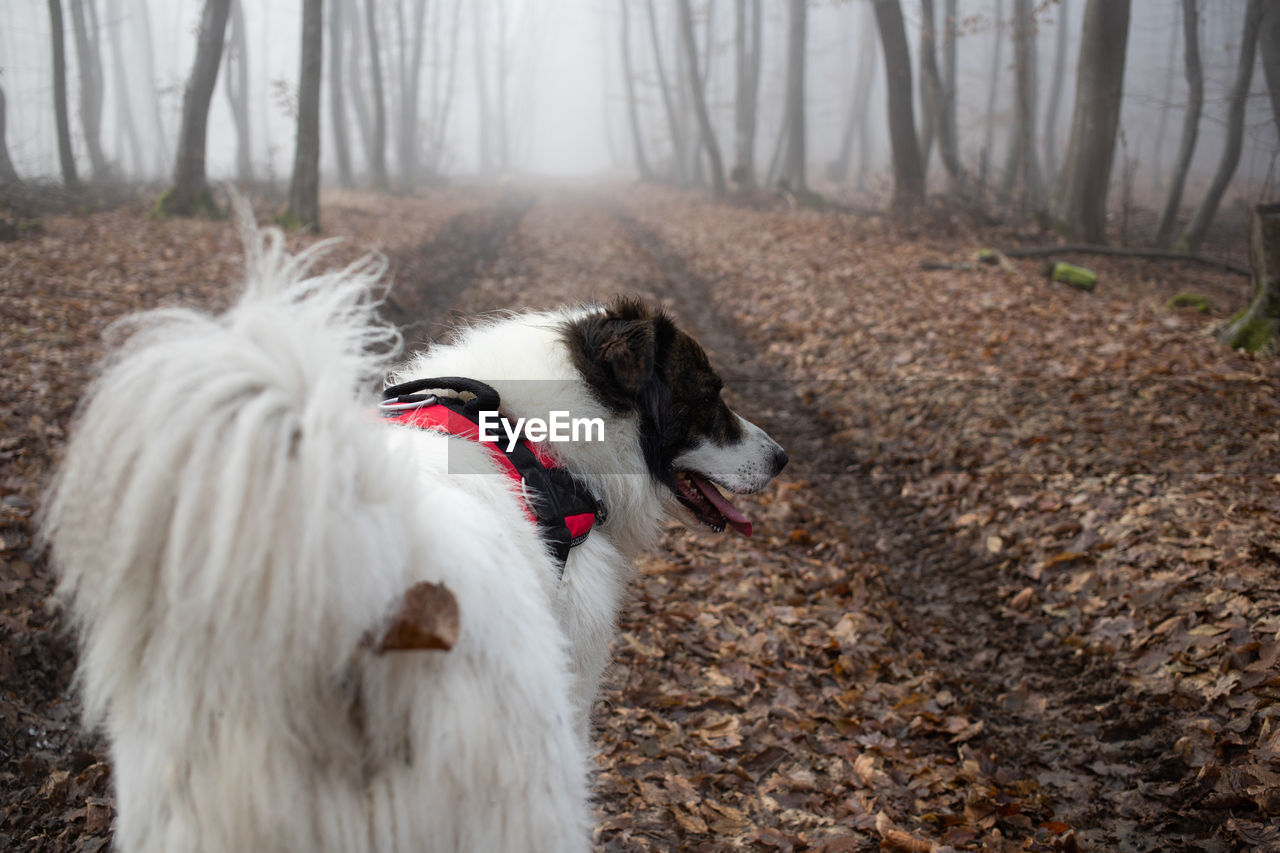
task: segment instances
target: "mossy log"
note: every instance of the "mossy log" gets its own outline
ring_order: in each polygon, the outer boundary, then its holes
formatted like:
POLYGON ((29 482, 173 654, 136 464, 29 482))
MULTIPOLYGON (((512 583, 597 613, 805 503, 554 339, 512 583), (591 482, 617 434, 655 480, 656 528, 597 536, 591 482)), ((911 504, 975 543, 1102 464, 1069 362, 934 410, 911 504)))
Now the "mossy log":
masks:
POLYGON ((1280 204, 1267 204, 1254 207, 1250 239, 1250 260, 1255 291, 1253 300, 1247 308, 1235 316, 1220 332, 1220 340, 1229 346, 1255 352, 1261 349, 1280 337, 1280 204))

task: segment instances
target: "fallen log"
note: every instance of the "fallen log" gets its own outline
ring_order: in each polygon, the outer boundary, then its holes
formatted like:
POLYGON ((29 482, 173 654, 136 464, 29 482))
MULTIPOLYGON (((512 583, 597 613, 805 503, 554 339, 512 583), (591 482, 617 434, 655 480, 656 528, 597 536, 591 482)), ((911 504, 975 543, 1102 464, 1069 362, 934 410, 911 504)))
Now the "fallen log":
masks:
POLYGON ((1166 250, 1121 248, 1090 244, 1070 244, 1066 245, 1042 246, 1007 250, 1002 253, 1009 258, 1020 258, 1041 257, 1062 254, 1086 254, 1158 260, 1167 260, 1191 262, 1221 269, 1241 276, 1252 277, 1252 273, 1249 268, 1221 259, 1199 255, 1166 250))

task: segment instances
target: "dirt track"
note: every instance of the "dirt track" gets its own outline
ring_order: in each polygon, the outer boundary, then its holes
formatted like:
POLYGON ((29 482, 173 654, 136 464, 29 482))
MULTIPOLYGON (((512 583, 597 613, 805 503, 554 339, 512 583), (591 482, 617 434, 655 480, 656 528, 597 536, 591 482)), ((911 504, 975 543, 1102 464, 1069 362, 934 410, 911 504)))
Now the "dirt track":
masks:
MULTIPOLYGON (((494 193, 433 221, 420 241, 383 242, 398 280, 387 312, 413 342, 435 337, 447 316, 639 293, 661 302, 704 343, 727 379, 730 401, 787 447, 793 461, 777 489, 747 502, 760 532, 749 542, 671 528, 663 551, 643 564, 633 605, 624 614, 617 663, 599 711, 599 847, 604 850, 873 850, 877 849, 1194 850, 1280 849, 1280 803, 1247 790, 1248 778, 1266 785, 1264 752, 1244 782, 1231 782, 1248 746, 1266 743, 1277 723, 1273 679, 1252 682, 1265 698, 1241 717, 1230 686, 1223 707, 1144 676, 1131 659, 1177 629, 1195 630, 1195 617, 1140 641, 1106 633, 1127 618, 1136 634, 1167 616, 1159 603, 1129 600, 1109 561, 1148 540, 1112 535, 1104 503, 1189 488, 1197 473, 1157 445, 1155 463, 1135 450, 1155 434, 1101 440, 1082 428, 1141 430, 1144 420, 1123 410, 1133 376, 1121 371, 1095 387, 1047 380, 966 374, 966 364, 922 376, 894 369, 928 362, 918 354, 850 379, 859 352, 890 352, 910 339, 892 327, 893 311, 912 312, 918 255, 964 249, 964 239, 908 245, 898 267, 854 266, 868 288, 901 289, 901 309, 890 292, 882 309, 822 313, 848 294, 813 293, 842 256, 874 258, 884 237, 834 217, 712 208, 659 193, 601 194, 543 189, 494 193), (1054 493, 1056 475, 1047 446, 1076 461, 1080 498, 1054 493), (1029 482, 1037 490, 1009 518, 1003 502, 1029 482), (1005 439, 1028 458, 994 461, 991 446, 1005 439), (1053 416, 1069 423, 1050 443, 1035 421, 1053 416), (778 250, 732 260, 755 235, 778 250), (790 288, 813 303, 757 304, 790 288), (811 354, 802 335, 825 335, 830 321, 831 343, 811 354), (1062 590, 1093 596, 1077 615, 1062 590), (1219 744, 1220 725, 1236 733, 1235 746, 1219 744), (784 249, 811 259, 797 271, 784 249), (969 482, 991 469, 984 492, 969 482), (1029 544, 1010 542, 1015 521, 1029 544), (1075 506, 1098 511, 1079 523, 1075 506), (1028 504, 1044 518, 1018 516, 1028 504)), ((100 745, 77 737, 65 702, 69 655, 45 617, 27 607, 39 630, 7 625, 8 635, 44 645, 28 652, 6 639, 7 745, 9 805, 1 831, 17 849, 93 849, 108 802, 101 778, 78 779, 96 761, 100 745)), ((1171 390, 1180 409, 1207 408, 1204 430, 1249 434, 1274 414, 1276 371, 1230 363, 1251 397, 1225 403, 1212 387, 1171 390)), ((1243 440, 1216 475, 1258 490, 1257 504, 1274 505, 1275 448, 1243 440)), ((1243 657, 1220 671, 1266 663, 1267 635, 1280 595, 1274 585, 1249 589, 1253 629, 1237 636, 1243 657)), ((1199 347, 1195 317, 1171 325, 1151 311, 1152 347, 1199 347)), ((31 557, 35 578, 8 591, 6 615, 43 597, 45 568, 31 557)), ((1123 299, 1147 298, 1150 279, 1119 262, 1103 271, 1140 281, 1123 299)), ((995 310, 973 340, 991 340, 1014 315, 995 310)), ((1260 542, 1275 535, 1275 520, 1258 520, 1247 534, 1260 542)), ((1073 312, 1096 310, 1071 296, 1054 296, 1073 312)), ((1016 302, 1024 284, 989 285, 1016 302)), ((1174 585, 1181 599, 1202 594, 1191 580, 1174 585)))

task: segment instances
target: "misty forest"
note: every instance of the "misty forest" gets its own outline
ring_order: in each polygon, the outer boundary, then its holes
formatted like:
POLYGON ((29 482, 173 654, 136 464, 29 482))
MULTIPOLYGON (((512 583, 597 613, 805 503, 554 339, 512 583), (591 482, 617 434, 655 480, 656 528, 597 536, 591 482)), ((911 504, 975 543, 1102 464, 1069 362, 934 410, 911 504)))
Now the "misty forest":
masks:
POLYGON ((742 499, 757 528, 753 539, 721 537, 672 521, 634 580, 594 721, 594 845, 600 851, 1280 851, 1280 64, 1280 3, 1273 0, 229 0, 5 0, 0 19, 0 848, 39 851, 105 851, 117 816, 105 742, 80 724, 73 641, 51 599, 56 581, 37 532, 43 495, 81 397, 120 317, 162 305, 222 309, 235 300, 245 263, 230 198, 237 193, 296 250, 335 237, 325 265, 381 252, 393 282, 379 310, 414 349, 444 337, 459 317, 636 295, 663 305, 707 347, 733 406, 785 445, 792 463, 771 489, 742 499))

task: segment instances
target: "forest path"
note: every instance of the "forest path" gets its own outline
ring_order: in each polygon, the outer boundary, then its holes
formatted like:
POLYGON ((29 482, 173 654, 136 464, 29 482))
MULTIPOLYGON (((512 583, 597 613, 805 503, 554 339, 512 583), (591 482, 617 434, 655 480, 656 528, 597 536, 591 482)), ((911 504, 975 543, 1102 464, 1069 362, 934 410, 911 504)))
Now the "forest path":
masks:
MULTIPOLYGON (((736 500, 757 524, 751 541, 669 525, 661 549, 642 560, 597 715, 597 849, 609 851, 1075 850, 1168 851, 1280 850, 1280 366, 1221 349, 1208 333, 1246 295, 1241 281, 1218 272, 1099 258, 1096 294, 1046 284, 1033 261, 1002 269, 921 271, 921 260, 963 261, 975 247, 1005 238, 938 222, 906 228, 848 214, 716 205, 695 194, 649 187, 454 186, 418 198, 335 192, 324 205, 327 235, 344 237, 335 264, 373 246, 387 255, 397 282, 386 310, 415 348, 446 332, 453 317, 639 294, 661 301, 707 348, 727 381, 727 399, 786 445, 793 463, 766 492, 736 500), (1184 289, 1206 294, 1223 307, 1216 317, 1165 308, 1165 300, 1184 289)), ((52 573, 31 542, 42 488, 109 323, 123 314, 164 304, 226 307, 243 264, 237 233, 227 222, 147 222, 144 205, 47 220, 44 231, 0 249, 0 427, 0 765, 0 846, 38 850, 96 849, 110 833, 110 780, 102 743, 77 729, 69 640, 46 602, 52 573)))
MULTIPOLYGON (((829 395, 838 394, 844 407, 868 414, 894 406, 899 380, 827 383, 789 369, 769 355, 769 334, 736 318, 732 301, 743 294, 691 269, 691 261, 659 233, 665 220, 645 222, 645 210, 587 192, 541 192, 473 287, 461 292, 454 307, 464 313, 517 305, 546 306, 636 292, 667 305, 707 348, 726 379, 730 400, 784 444, 794 460, 786 480, 805 489, 806 526, 798 549, 781 529, 765 544, 676 533, 691 561, 734 561, 758 547, 783 549, 756 569, 788 572, 787 551, 811 553, 814 536, 843 544, 854 556, 820 558, 828 575, 775 603, 812 602, 870 569, 872 596, 859 604, 836 596, 836 606, 882 608, 891 615, 894 640, 862 649, 863 654, 914 657, 930 690, 944 697, 944 706, 921 691, 896 701, 919 704, 950 738, 922 737, 912 750, 954 770, 956 787, 972 783, 975 772, 990 785, 983 797, 967 792, 956 811, 991 832, 1001 817, 1005 832, 1023 830, 1028 843, 1067 844, 1062 828, 1072 827, 1077 841, 1101 849, 1169 849, 1169 834, 1210 837, 1217 815, 1174 814, 1154 790, 1158 784, 1180 781, 1188 766, 1170 750, 1179 735, 1169 719, 1176 705, 1131 688, 1107 655, 1081 655, 1033 620, 1008 618, 997 606, 1007 595, 1007 558, 971 547, 927 501, 909 495, 920 451, 906 443, 874 450, 859 446, 830 411, 829 395)), ((656 604, 700 593, 659 574, 642 574, 638 600, 656 604)), ((839 734, 818 733, 814 752, 789 745, 786 772, 816 772, 839 734)), ((650 817, 639 837, 689 845, 688 827, 670 813, 650 817)), ((918 412, 938 429, 981 429, 946 407, 954 389, 944 380, 936 405, 946 412, 918 412)), ((858 679, 838 676, 838 658, 806 685, 777 672, 782 688, 858 688, 858 679)), ((743 611, 761 605, 752 587, 744 598, 712 584, 707 612, 743 611)), ((631 815, 653 810, 642 787, 634 789, 640 802, 604 802, 604 813, 631 815)), ((639 635, 653 614, 643 607, 623 616, 626 635, 639 635)), ((736 237, 715 234, 715 219, 706 219, 704 242, 729 248, 736 237)), ((879 795, 900 801, 911 822, 912 784, 879 795)), ((849 707, 842 728, 881 709, 849 707)), ((607 849, 628 849, 634 839, 624 826, 607 849)), ((623 690, 606 698, 611 709, 636 701, 623 690)), ((714 774, 705 774, 700 791, 714 799, 714 774)), ((599 720, 607 740, 613 723, 606 709, 599 720)), ((940 836, 947 837, 950 818, 935 818, 940 836)), ((754 757, 745 751, 735 757, 740 766, 754 757)), ((1021 396, 1015 384, 1001 402, 1021 396)), ((1041 402, 1033 393, 1021 405, 1041 402)))

